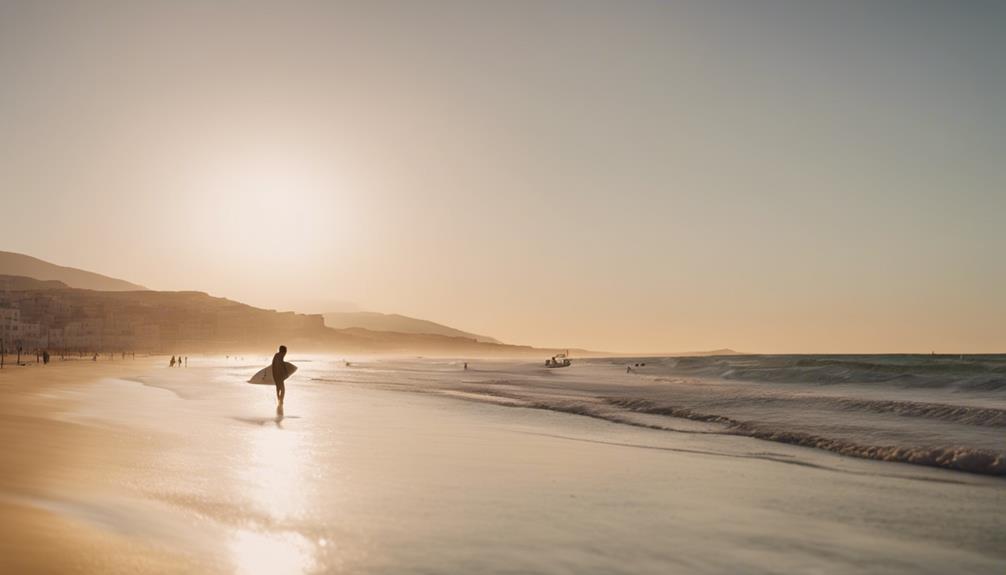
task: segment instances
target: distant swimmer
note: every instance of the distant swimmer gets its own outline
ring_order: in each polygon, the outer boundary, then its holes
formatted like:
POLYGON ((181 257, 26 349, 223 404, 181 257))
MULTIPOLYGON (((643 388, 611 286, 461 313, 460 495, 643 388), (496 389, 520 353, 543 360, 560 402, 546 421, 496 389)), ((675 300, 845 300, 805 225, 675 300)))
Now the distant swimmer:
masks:
POLYGON ((274 356, 272 362, 272 373, 276 388, 277 397, 279 404, 283 403, 285 396, 285 381, 288 377, 288 373, 284 361, 287 350, 286 345, 280 345, 278 351, 274 356))

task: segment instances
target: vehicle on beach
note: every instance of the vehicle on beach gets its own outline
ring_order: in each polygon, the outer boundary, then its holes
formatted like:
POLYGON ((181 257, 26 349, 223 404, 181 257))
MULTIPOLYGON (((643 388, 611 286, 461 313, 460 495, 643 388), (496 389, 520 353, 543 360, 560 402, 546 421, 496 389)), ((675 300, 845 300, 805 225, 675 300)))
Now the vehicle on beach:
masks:
POLYGON ((548 359, 545 360, 545 366, 549 368, 557 368, 568 367, 572 364, 568 356, 568 351, 566 352, 557 354, 548 359))

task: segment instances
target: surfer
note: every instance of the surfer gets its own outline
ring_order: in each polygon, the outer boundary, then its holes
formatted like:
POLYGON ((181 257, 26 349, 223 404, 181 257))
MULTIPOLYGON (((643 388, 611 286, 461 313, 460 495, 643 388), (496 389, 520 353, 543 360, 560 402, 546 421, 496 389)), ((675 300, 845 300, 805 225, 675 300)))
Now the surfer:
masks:
POLYGON ((286 345, 280 345, 278 351, 274 356, 272 362, 272 373, 276 388, 277 397, 279 404, 283 403, 285 395, 285 386, 284 382, 288 375, 286 368, 284 364, 284 360, 287 350, 286 345))

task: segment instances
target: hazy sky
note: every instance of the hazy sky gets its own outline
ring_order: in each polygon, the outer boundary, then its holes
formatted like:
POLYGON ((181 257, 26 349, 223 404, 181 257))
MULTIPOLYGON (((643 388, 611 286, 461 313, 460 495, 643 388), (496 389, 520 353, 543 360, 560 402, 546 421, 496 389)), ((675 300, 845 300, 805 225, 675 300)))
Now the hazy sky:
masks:
POLYGON ((1006 351, 1006 2, 953 1, 441 2, 0 2, 0 248, 131 280, 155 289, 196 289, 266 307, 318 312, 349 300, 364 309, 420 316, 511 342, 611 350, 672 351, 723 347, 762 352, 1006 351))

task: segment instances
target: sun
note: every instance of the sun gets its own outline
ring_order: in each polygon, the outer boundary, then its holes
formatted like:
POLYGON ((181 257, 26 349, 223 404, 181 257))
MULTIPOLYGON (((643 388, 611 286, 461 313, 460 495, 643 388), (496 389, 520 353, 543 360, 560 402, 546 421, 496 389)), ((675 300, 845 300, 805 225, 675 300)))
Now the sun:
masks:
POLYGON ((286 261, 310 261, 345 244, 347 236, 355 229, 352 206, 346 185, 333 173, 303 159, 274 154, 267 158, 255 157, 228 164, 206 179, 199 209, 204 212, 196 219, 208 243, 220 256, 252 261, 274 258, 286 261))

